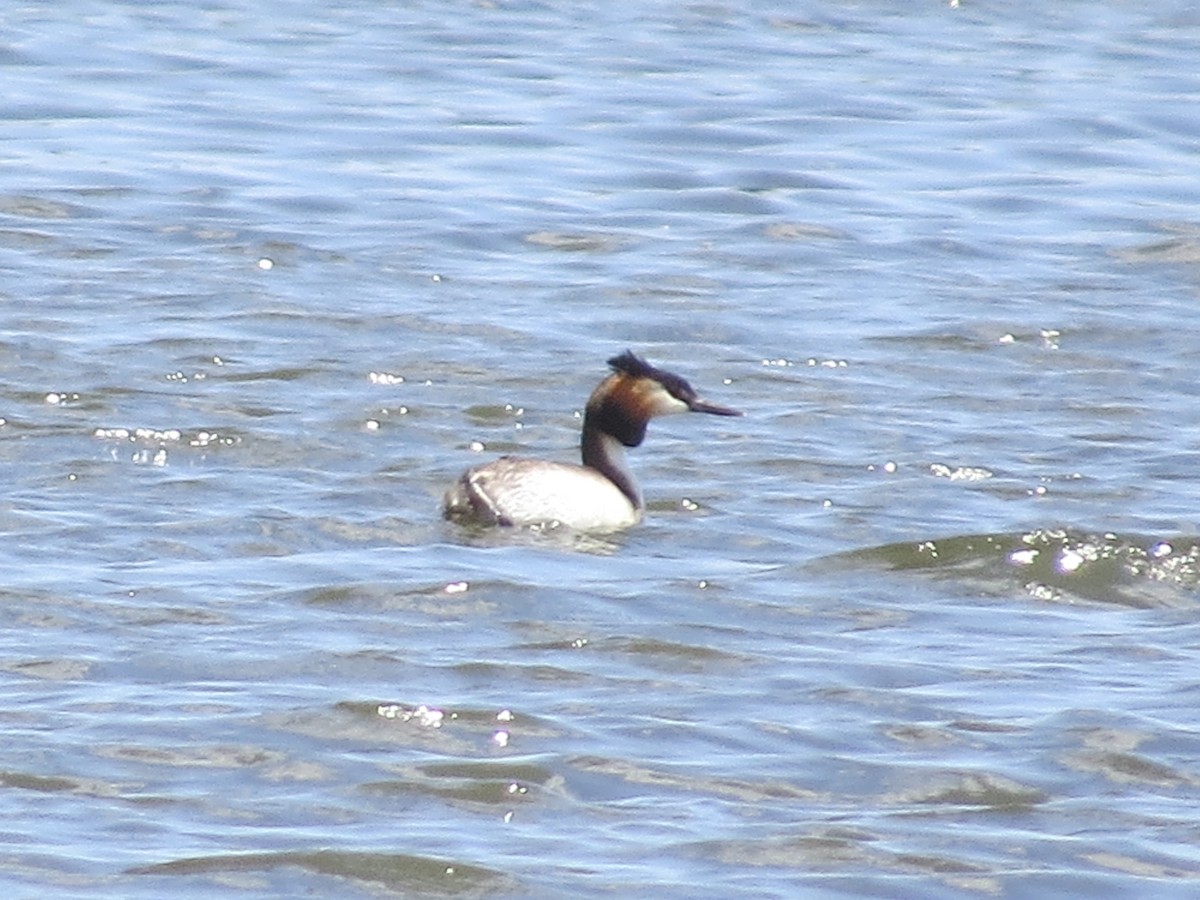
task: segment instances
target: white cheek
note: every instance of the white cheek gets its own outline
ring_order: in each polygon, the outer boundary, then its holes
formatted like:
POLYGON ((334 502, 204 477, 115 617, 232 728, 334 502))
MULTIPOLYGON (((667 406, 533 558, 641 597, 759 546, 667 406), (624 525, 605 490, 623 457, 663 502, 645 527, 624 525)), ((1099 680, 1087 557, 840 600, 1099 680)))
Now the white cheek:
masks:
POLYGON ((661 389, 656 391, 651 400, 650 404, 653 416, 660 416, 686 412, 689 408, 686 403, 676 398, 666 391, 661 389))

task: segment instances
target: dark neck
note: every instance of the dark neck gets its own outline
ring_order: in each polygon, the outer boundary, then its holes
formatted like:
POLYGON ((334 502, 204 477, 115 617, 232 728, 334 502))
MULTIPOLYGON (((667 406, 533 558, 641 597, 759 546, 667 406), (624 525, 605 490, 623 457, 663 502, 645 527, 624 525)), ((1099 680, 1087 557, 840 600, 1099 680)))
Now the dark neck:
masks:
POLYGON ((641 510, 643 506, 643 499, 637 483, 628 467, 623 446, 617 439, 595 427, 585 418, 581 442, 582 460, 583 464, 598 471, 610 480, 629 500, 635 509, 641 510))

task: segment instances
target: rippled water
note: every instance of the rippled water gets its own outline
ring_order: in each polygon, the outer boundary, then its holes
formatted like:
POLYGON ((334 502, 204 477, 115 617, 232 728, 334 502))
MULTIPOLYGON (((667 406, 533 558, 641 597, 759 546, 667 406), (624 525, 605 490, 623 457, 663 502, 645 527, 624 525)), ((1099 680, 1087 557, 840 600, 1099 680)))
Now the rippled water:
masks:
POLYGON ((1200 876, 1200 539, 1196 406, 1200 16, 1187 4, 626 4, 128 3, 19 3, 0 12, 3 154, 0 172, 0 459, 4 637, 0 645, 0 882, 11 897, 374 896, 1194 896, 1200 876), (645 524, 615 537, 464 529, 439 519, 440 492, 468 464, 512 450, 572 459, 583 401, 613 354, 629 346, 747 416, 658 421, 633 460, 651 504, 645 524))

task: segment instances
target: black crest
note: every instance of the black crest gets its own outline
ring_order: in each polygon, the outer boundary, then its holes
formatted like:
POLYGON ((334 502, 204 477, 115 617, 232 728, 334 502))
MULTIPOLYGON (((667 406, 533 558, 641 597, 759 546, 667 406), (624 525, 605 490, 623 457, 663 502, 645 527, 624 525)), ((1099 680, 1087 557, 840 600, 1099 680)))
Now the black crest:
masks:
POLYGON ((673 396, 683 402, 689 404, 697 398, 696 392, 684 378, 653 366, 627 349, 622 355, 609 359, 608 363, 614 371, 624 373, 634 377, 650 378, 656 381, 673 396))

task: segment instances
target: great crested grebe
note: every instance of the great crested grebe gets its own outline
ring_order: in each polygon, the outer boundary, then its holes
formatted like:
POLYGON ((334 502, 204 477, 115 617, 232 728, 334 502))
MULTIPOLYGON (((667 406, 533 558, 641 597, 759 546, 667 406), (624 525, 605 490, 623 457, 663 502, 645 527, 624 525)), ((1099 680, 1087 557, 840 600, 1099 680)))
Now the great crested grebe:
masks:
POLYGON ((645 505, 640 490, 626 462, 624 447, 640 446, 651 417, 687 411, 739 417, 741 412, 701 400, 686 379, 654 367, 629 351, 607 361, 613 370, 593 391, 586 404, 581 439, 582 466, 510 456, 467 470, 445 494, 444 509, 446 517, 471 519, 501 526, 560 525, 579 530, 614 531, 639 522, 645 505))

